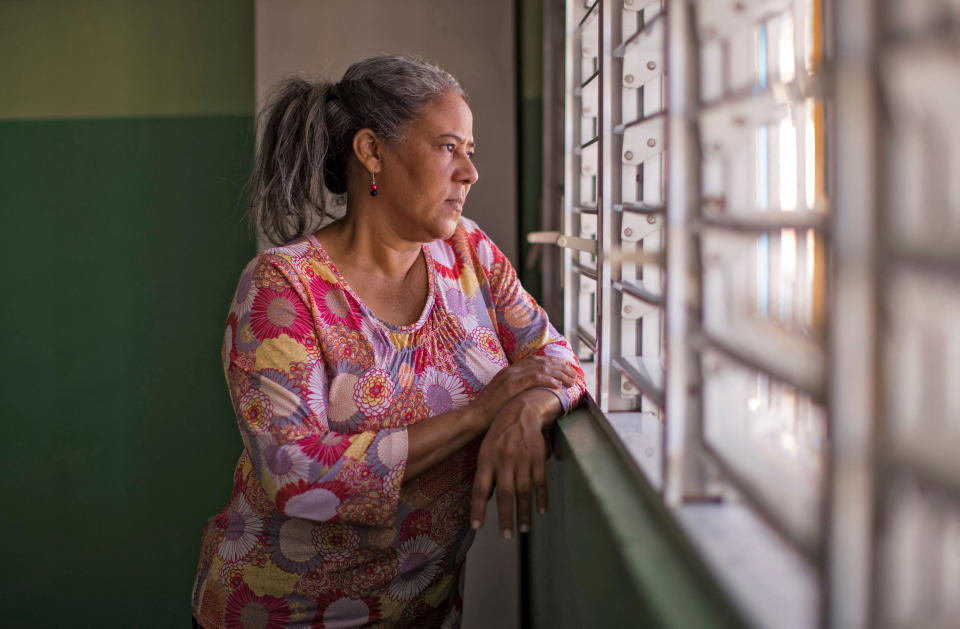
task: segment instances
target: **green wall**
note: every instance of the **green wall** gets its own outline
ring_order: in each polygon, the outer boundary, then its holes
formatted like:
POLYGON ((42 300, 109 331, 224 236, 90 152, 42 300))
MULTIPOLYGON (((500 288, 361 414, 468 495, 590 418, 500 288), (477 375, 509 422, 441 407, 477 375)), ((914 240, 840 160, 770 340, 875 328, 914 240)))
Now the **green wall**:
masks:
MULTIPOLYGON (((542 301, 543 294, 541 257, 533 266, 528 266, 532 247, 526 240, 527 234, 541 229, 542 195, 543 141, 543 9, 542 0, 515 0, 515 28, 517 61, 518 181, 518 271, 522 284, 538 301, 542 301)), ((548 247, 541 255, 550 255, 551 251, 548 247)))
POLYGON ((0 199, 5 230, 0 262, 4 270, 2 396, 0 553, 7 567, 0 579, 2 627, 189 627, 189 597, 204 519, 220 508, 229 494, 232 467, 241 448, 220 367, 219 348, 228 301, 241 268, 255 250, 242 216, 242 191, 251 163, 253 102, 253 1, 63 1, 0 2, 0 199))
POLYGON ((582 407, 559 421, 554 433, 554 454, 547 466, 549 506, 547 514, 535 522, 528 539, 529 616, 535 629, 611 629, 648 627, 658 629, 742 629, 748 626, 737 610, 733 607, 628 454, 597 411, 582 407))

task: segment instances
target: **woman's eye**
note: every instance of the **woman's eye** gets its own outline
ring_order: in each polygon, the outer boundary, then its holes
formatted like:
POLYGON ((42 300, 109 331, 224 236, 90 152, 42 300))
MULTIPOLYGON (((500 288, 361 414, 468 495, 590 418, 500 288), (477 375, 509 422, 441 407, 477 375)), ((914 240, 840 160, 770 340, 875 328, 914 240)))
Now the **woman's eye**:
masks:
POLYGON ((456 144, 446 144, 442 146, 444 147, 444 149, 450 152, 455 152, 456 148, 456 144))

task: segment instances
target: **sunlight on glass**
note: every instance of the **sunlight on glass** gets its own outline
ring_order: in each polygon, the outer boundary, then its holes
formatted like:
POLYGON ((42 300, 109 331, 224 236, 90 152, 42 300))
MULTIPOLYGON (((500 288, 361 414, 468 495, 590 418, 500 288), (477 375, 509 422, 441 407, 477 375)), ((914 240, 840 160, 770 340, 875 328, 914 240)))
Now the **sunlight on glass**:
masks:
POLYGON ((805 104, 806 110, 804 125, 804 177, 806 208, 811 209, 815 208, 817 183, 816 178, 817 170, 817 144, 815 118, 816 103, 814 99, 808 99, 805 104))
POLYGON ((794 29, 793 18, 791 14, 787 13, 779 19, 779 27, 780 31, 778 60, 780 80, 785 83, 793 80, 796 75, 796 52, 794 42, 794 29))
MULTIPOLYGON (((806 473, 817 473, 821 471, 826 419, 825 410, 811 401, 809 397, 797 392, 793 387, 771 380, 766 374, 750 371, 728 363, 723 366, 729 379, 724 381, 729 391, 734 397, 738 388, 734 383, 740 378, 746 378, 750 383, 742 402, 747 410, 743 417, 743 429, 751 441, 761 446, 761 450, 773 450, 794 462, 806 473)), ((737 432, 734 426, 727 424, 727 429, 737 432)))
POLYGON ((751 399, 751 425, 754 438, 775 447, 789 458, 797 461, 807 470, 815 473, 820 471, 822 460, 822 437, 825 426, 825 415, 822 409, 813 404, 806 396, 800 395, 792 388, 775 382, 766 382, 769 392, 766 405, 760 398, 751 399))
POLYGON ((796 128, 791 119, 785 119, 779 123, 779 210, 795 210, 797 205, 798 169, 797 151, 798 147, 796 128))
MULTIPOLYGON (((756 211, 791 211, 814 208, 817 203, 819 158, 823 155, 816 120, 817 105, 815 99, 804 99, 789 106, 778 121, 757 125, 754 137, 754 179, 752 192, 756 211)), ((755 283, 749 293, 756 316, 773 321, 795 333, 807 336, 814 317, 813 310, 817 285, 816 236, 814 230, 780 229, 774 233, 757 235, 750 276, 755 283)), ((822 447, 825 437, 825 412, 807 397, 761 373, 754 373, 750 378, 749 392, 742 398, 746 435, 764 450, 775 452, 808 471, 819 471, 822 461, 822 447)), ((785 13, 755 30, 757 86, 763 89, 773 77, 784 83, 796 80, 798 73, 809 68, 813 33, 811 20, 785 13)))
POLYGON ((780 302, 780 321, 789 324, 796 320, 799 313, 803 308, 804 304, 795 303, 795 296, 797 292, 796 272, 797 268, 797 242, 795 229, 783 229, 780 233, 780 284, 779 288, 780 302))
POLYGON ((806 272, 805 281, 802 286, 803 294, 803 303, 809 304, 809 308, 806 308, 803 315, 798 323, 805 326, 812 326, 814 321, 814 312, 813 314, 815 285, 816 259, 815 249, 816 243, 816 235, 814 229, 807 229, 805 235, 805 243, 807 254, 805 260, 806 272))

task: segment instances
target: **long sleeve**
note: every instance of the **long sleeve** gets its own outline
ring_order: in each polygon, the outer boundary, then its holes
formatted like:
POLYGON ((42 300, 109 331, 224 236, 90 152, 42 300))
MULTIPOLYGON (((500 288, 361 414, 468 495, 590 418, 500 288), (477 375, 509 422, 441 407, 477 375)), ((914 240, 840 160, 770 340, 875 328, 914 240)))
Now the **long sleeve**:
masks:
MULTIPOLYGON (((408 453, 407 430, 402 427, 363 432, 360 425, 339 431, 331 429, 332 418, 336 418, 341 390, 331 392, 318 329, 323 323, 302 270, 287 255, 266 251, 256 258, 243 273, 227 321, 223 352, 224 368, 241 435, 260 483, 279 511, 286 516, 376 526, 391 525, 397 511, 400 488, 408 453)), ((377 384, 358 382, 356 387, 373 386, 377 384)))
POLYGON ((489 285, 498 336, 511 364, 535 354, 556 356, 564 359, 576 367, 579 376, 576 384, 558 393, 564 414, 579 402, 585 391, 584 375, 577 358, 564 337, 550 323, 546 313, 523 287, 512 264, 487 235, 473 224, 469 234, 479 263, 489 285))

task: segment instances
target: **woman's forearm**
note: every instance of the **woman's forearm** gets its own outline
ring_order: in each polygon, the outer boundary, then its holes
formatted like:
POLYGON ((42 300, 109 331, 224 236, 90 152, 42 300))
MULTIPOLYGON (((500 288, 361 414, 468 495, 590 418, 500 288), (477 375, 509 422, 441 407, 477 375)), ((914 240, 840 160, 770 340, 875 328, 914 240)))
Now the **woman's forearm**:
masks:
POLYGON ((430 417, 408 427, 408 457, 403 482, 407 483, 485 433, 489 422, 483 420, 482 411, 470 404, 460 409, 430 417))
POLYGON ((562 405, 558 397, 549 390, 534 387, 516 396, 496 416, 481 445, 471 501, 471 520, 473 528, 478 528, 484 520, 487 502, 496 487, 500 529, 503 535, 509 538, 513 533, 514 503, 516 499, 519 527, 521 532, 529 531, 532 488, 536 489, 537 510, 544 514, 547 504, 545 467, 546 451, 543 431, 554 423, 562 413, 562 405))
POLYGON ((521 392, 512 398, 498 414, 493 426, 483 417, 484 412, 473 405, 468 405, 460 409, 431 417, 408 427, 408 457, 403 483, 409 482, 477 438, 486 435, 488 428, 496 432, 521 418, 539 423, 541 430, 549 427, 562 412, 562 406, 556 394, 545 388, 532 388, 521 392))
POLYGON ((532 356, 513 364, 497 373, 471 403, 459 409, 431 417, 408 427, 408 456, 404 477, 404 483, 408 482, 446 458, 475 439, 484 435, 494 419, 506 405, 520 403, 522 407, 534 404, 536 408, 555 409, 557 415, 562 406, 554 393, 537 387, 559 388, 572 386, 577 380, 578 370, 557 357, 541 356, 532 356))

